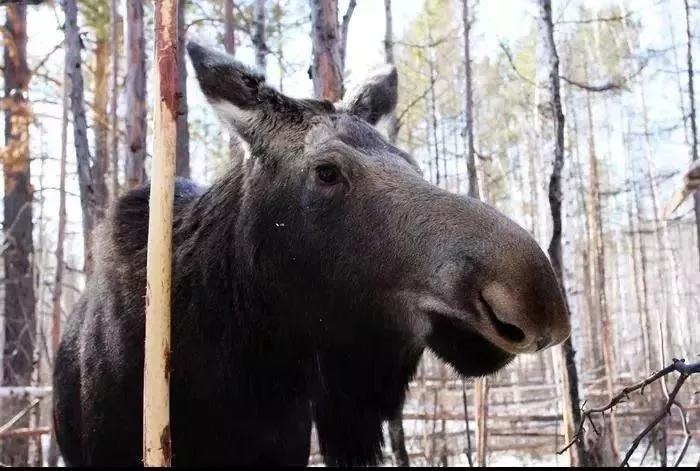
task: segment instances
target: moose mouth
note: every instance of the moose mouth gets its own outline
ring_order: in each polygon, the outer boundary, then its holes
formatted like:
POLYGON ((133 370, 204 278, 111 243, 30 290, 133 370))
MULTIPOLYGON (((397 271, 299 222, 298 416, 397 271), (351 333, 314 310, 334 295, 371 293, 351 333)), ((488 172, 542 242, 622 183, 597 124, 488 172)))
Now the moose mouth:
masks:
POLYGON ((467 377, 483 376, 494 373, 506 366, 514 359, 515 354, 504 349, 491 340, 503 338, 512 341, 520 341, 524 336, 521 330, 514 326, 499 320, 490 305, 482 299, 479 299, 474 309, 478 314, 479 322, 468 321, 474 318, 474 312, 455 311, 451 309, 446 312, 442 310, 432 309, 426 311, 431 323, 431 330, 427 338, 428 347, 442 359, 452 365, 460 375, 467 377))

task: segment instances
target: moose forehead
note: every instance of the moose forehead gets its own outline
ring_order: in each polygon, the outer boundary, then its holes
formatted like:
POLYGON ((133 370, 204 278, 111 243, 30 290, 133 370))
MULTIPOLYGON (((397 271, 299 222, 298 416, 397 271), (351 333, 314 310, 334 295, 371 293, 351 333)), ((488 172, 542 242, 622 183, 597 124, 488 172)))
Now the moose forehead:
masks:
POLYGON ((339 112, 312 119, 312 124, 306 136, 304 148, 306 154, 314 154, 335 148, 350 148, 370 158, 391 161, 396 160, 407 163, 420 174, 422 170, 412 156, 390 144, 374 127, 363 120, 351 114, 340 111, 339 112))

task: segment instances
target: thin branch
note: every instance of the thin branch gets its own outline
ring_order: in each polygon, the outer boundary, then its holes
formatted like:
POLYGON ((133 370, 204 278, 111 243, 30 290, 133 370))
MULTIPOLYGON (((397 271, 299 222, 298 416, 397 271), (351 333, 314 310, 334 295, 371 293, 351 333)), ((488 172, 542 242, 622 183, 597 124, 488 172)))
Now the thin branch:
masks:
POLYGON ((558 454, 562 454, 578 441, 583 439, 584 425, 587 420, 598 434, 592 418, 593 413, 603 415, 628 398, 630 393, 637 391, 643 394, 646 386, 664 378, 674 372, 678 372, 680 375, 664 406, 656 417, 640 432, 627 452, 620 466, 626 466, 630 458, 641 442, 648 434, 670 411, 672 407, 677 406, 681 412, 686 440, 680 454, 676 460, 676 464, 680 463, 686 451, 690 435, 687 426, 687 417, 685 417, 685 411, 676 400, 676 396, 687 379, 692 375, 700 372, 700 362, 686 364, 684 359, 674 359, 673 363, 643 380, 622 389, 619 393, 612 397, 606 405, 582 411, 582 418, 572 439, 558 454))

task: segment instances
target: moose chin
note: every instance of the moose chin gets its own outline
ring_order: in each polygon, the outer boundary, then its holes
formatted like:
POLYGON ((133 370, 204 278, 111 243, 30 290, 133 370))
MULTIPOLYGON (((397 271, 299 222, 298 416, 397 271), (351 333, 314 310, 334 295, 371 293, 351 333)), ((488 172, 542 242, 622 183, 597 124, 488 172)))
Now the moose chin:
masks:
MULTIPOLYGON (((312 423, 316 424, 323 459, 330 465, 369 465, 381 461, 382 423, 400 413, 406 390, 424 350, 430 349, 465 377, 485 375, 504 367, 517 354, 532 352, 560 343, 570 334, 569 318, 555 274, 545 254, 526 231, 487 204, 443 190, 424 180, 414 158, 387 142, 374 126, 396 106, 398 77, 395 68, 381 69, 340 103, 287 97, 266 84, 264 78, 227 55, 190 43, 188 49, 201 89, 226 126, 244 142, 247 157, 208 189, 183 179, 176 182, 173 252, 171 422, 174 465, 307 465, 312 423)), ((141 465, 145 274, 149 187, 133 190, 117 201, 96 236, 94 275, 69 320, 54 364, 54 422, 59 446, 68 465, 141 465)))

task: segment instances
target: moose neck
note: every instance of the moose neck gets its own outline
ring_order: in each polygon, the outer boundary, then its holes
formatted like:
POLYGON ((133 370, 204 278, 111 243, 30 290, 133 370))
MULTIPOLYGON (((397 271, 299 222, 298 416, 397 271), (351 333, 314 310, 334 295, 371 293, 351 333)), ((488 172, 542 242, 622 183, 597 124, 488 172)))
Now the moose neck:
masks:
MULTIPOLYGON (((284 355, 284 372, 271 380, 289 382, 289 385, 275 384, 273 389, 280 391, 286 387, 308 397, 319 433, 319 442, 327 462, 338 464, 373 464, 381 461, 382 422, 400 412, 408 383, 413 375, 423 348, 405 336, 375 324, 360 305, 348 308, 354 312, 335 313, 337 317, 357 320, 341 343, 332 331, 333 317, 325 318, 325 325, 312 326, 309 315, 298 302, 282 303, 277 295, 270 295, 272 280, 265 280, 253 257, 255 248, 246 238, 241 206, 245 182, 244 168, 239 167, 217 182, 180 214, 175 235, 176 259, 179 266, 174 297, 183 296, 180 302, 197 303, 198 309, 183 311, 199 313, 196 323, 202 330, 202 345, 212 344, 205 336, 218 337, 220 345, 229 345, 250 361, 241 374, 256 378, 255 368, 262 364, 278 365, 277 359, 284 355)), ((261 389, 270 390, 271 385, 256 382, 261 389)))

